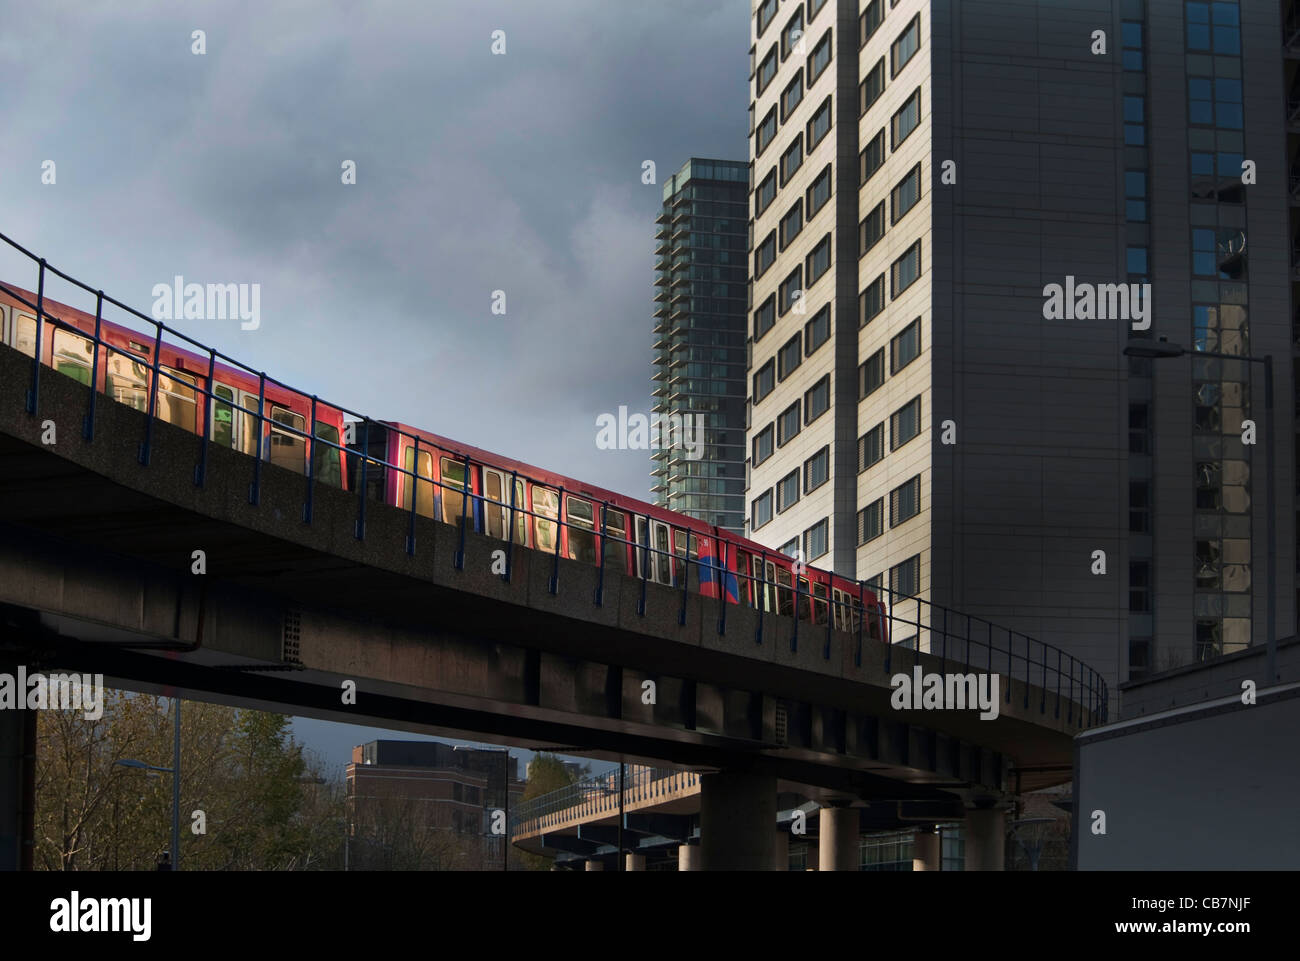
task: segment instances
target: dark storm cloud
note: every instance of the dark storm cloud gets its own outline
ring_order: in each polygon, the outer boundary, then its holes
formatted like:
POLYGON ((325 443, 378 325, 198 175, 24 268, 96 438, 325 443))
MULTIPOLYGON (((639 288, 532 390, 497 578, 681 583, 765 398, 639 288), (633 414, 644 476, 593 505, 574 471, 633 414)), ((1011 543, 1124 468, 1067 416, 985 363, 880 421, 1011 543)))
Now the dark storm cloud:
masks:
MULTIPOLYGON (((595 448, 595 416, 620 406, 648 409, 654 225, 663 182, 689 155, 744 158, 749 0, 637 3, 630 0, 525 2, 452 1, 435 3, 134 4, 118 8, 54 2, 11 9, 0 37, 0 109, 9 148, 0 156, 0 229, 85 280, 148 312, 152 287, 180 274, 193 281, 261 283, 262 328, 245 333, 229 321, 178 322, 181 329, 290 382, 376 416, 399 419, 629 493, 643 495, 649 484, 646 452, 601 452, 595 448), (349 158, 358 165, 357 186, 340 185, 340 163, 349 158), (57 161, 58 185, 41 186, 40 163, 57 161), (656 161, 659 184, 640 184, 641 162, 656 161), (490 314, 492 291, 506 291, 508 315, 490 314), (193 29, 206 31, 207 55, 189 53, 193 29), (494 29, 506 30, 507 55, 489 53, 494 29)), ((35 278, 3 255, 0 276, 30 288, 35 278)))

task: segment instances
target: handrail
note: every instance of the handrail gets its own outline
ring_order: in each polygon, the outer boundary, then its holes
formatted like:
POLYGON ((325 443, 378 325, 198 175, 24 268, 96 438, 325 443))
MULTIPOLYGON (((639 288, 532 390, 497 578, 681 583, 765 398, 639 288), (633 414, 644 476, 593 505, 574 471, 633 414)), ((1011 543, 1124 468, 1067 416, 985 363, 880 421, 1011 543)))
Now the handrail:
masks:
MULTIPOLYGON (((259 439, 249 496, 250 503, 258 503, 263 458, 269 456, 269 438, 264 436, 269 419, 272 431, 297 436, 304 440, 305 471, 311 484, 315 443, 360 458, 356 536, 363 540, 365 536, 366 470, 371 464, 397 472, 411 487, 411 518, 405 545, 408 554, 416 553, 414 517, 421 484, 429 484, 439 491, 460 496, 460 545, 452 561, 458 570, 463 568, 465 534, 472 523, 477 530, 479 512, 489 504, 496 504, 507 521, 510 533, 509 547, 513 550, 515 525, 522 516, 541 520, 552 527, 554 537, 550 591, 557 594, 559 589, 561 533, 577 529, 592 537, 601 536, 600 558, 605 559, 605 541, 631 549, 633 566, 626 571, 642 581, 636 613, 645 616, 648 580, 661 581, 649 572, 661 568, 661 558, 668 560, 667 586, 677 588, 681 577, 682 598, 678 618, 680 624, 685 622, 686 596, 692 563, 697 567, 695 581, 698 595, 702 593, 706 570, 720 604, 725 603, 730 579, 735 579, 739 602, 760 611, 754 642, 763 644, 763 615, 770 613, 779 617, 794 613, 792 647, 797 641, 799 619, 808 620, 815 626, 826 625, 826 638, 822 648, 823 660, 830 660, 832 631, 837 621, 843 633, 857 635, 856 664, 862 664, 862 601, 868 588, 880 599, 885 600, 884 617, 887 628, 882 637, 870 639, 886 645, 885 672, 891 672, 896 651, 914 649, 913 664, 920 664, 923 635, 930 653, 940 647, 945 665, 949 659, 949 640, 965 644, 965 658, 951 658, 972 667, 980 665, 990 672, 996 668, 1010 679, 1025 681, 1024 708, 1029 709, 1029 688, 1036 680, 1041 687, 1039 713, 1046 713, 1049 675, 1056 680, 1054 716, 1059 718, 1063 699, 1066 706, 1068 722, 1073 723, 1077 705, 1080 725, 1106 721, 1108 714, 1107 686, 1104 678, 1068 652, 974 616, 962 614, 919 597, 890 588, 836 575, 831 571, 803 564, 798 576, 791 572, 791 585, 769 582, 766 576, 767 557, 774 556, 762 551, 752 556, 761 558, 759 575, 743 570, 728 570, 724 565, 733 554, 743 548, 721 532, 714 531, 713 539, 718 546, 710 558, 691 557, 689 529, 684 553, 678 555, 672 535, 665 551, 651 544, 651 518, 646 518, 646 542, 636 541, 636 518, 643 516, 628 508, 618 508, 624 515, 624 537, 613 536, 608 532, 568 521, 564 488, 558 488, 559 499, 555 516, 544 515, 514 502, 515 482, 520 479, 556 491, 556 486, 516 471, 511 472, 510 503, 496 501, 482 493, 475 493, 470 486, 470 456, 465 452, 434 443, 418 435, 387 425, 386 429, 415 444, 417 452, 427 449, 433 456, 449 455, 460 463, 465 473, 459 485, 419 474, 419 457, 412 458, 412 470, 370 454, 368 439, 370 425, 383 422, 332 402, 321 402, 314 392, 301 390, 242 363, 187 336, 54 268, 1 233, 0 239, 39 265, 40 276, 36 305, 6 285, 0 283, 0 290, 34 310, 38 318, 36 355, 33 359, 33 378, 28 400, 28 412, 35 413, 38 395, 41 360, 40 337, 46 321, 86 338, 88 333, 52 315, 45 309, 44 286, 46 272, 65 280, 96 297, 97 314, 102 314, 102 304, 107 302, 152 325, 155 343, 151 366, 150 396, 145 439, 141 446, 140 461, 147 466, 160 375, 159 357, 164 333, 173 334, 208 355, 210 375, 217 357, 259 379, 258 410, 251 411, 230 400, 217 397, 211 375, 202 387, 195 384, 187 385, 210 402, 229 405, 257 418, 259 439), (360 453, 315 434, 315 417, 303 431, 268 417, 266 412, 268 384, 312 402, 313 411, 321 403, 356 420, 361 426, 362 441, 360 453), (832 578, 855 584, 859 596, 855 605, 850 592, 841 592, 850 598, 848 604, 834 597, 832 578), (913 634, 899 641, 898 629, 915 628, 913 634), (817 596, 814 584, 825 587, 827 596, 817 596), (1062 699, 1061 681, 1068 676, 1069 682, 1062 699), (950 627, 950 622, 964 625, 964 632, 950 627), (807 590, 800 588, 800 580, 807 577, 807 590), (912 618, 905 616, 913 603, 915 607, 912 618), (984 634, 984 638, 976 639, 974 633, 984 634)), ((202 445, 200 462, 195 471, 195 485, 203 486, 206 445, 211 442, 208 427, 211 415, 205 409, 204 430, 198 436, 202 445)), ((140 360, 137 356, 104 341, 97 316, 93 341, 96 346, 140 360)), ((97 393, 97 384, 92 383, 90 409, 85 434, 88 440, 93 440, 94 399, 97 393)), ((310 494, 304 505, 304 523, 313 523, 310 494)), ((718 618, 718 634, 725 634, 726 619, 724 614, 718 618)), ((509 551, 503 580, 509 581, 511 567, 509 551)), ((1010 704, 1012 694, 1009 682, 1006 686, 1005 701, 1010 704)), ((601 590, 592 598, 595 605, 602 603, 601 590)), ((445 522, 446 508, 435 520, 445 522)), ((568 559, 575 559, 571 549, 568 559)))

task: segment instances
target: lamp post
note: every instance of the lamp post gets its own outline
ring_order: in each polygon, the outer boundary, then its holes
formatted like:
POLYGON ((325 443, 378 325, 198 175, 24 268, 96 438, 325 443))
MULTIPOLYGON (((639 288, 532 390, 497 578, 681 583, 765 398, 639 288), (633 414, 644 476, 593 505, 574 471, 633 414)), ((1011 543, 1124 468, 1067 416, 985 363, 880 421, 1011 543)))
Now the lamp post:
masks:
MULTIPOLYGON (((1260 357, 1197 350, 1190 353, 1194 356, 1263 364, 1264 371, 1265 407, 1265 453, 1266 467, 1265 490, 1267 519, 1266 550, 1266 670, 1267 682, 1270 686, 1274 683, 1276 672, 1276 510, 1273 377, 1273 360, 1271 354, 1260 357)), ((1125 356, 1158 359, 1178 357, 1189 353, 1183 346, 1163 340, 1131 339, 1123 351, 1125 356)))
POLYGON ((181 699, 173 696, 174 711, 173 768, 157 767, 138 760, 130 759, 118 759, 114 764, 126 767, 154 772, 171 774, 173 778, 173 800, 171 842, 171 871, 179 870, 180 862, 179 844, 180 800, 181 706, 181 699))

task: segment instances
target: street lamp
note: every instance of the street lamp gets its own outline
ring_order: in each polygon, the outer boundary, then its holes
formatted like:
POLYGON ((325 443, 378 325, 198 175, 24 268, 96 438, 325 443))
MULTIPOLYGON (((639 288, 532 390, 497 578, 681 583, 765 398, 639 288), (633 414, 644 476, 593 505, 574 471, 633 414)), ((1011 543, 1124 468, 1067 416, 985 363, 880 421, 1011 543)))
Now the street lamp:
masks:
MULTIPOLYGON (((1266 601, 1266 669, 1267 681, 1270 686, 1274 683, 1276 671, 1276 596, 1277 586, 1276 563, 1276 515, 1273 374, 1272 355, 1257 357, 1196 350, 1189 352, 1194 356, 1263 364, 1264 371, 1265 404, 1266 420, 1265 428, 1266 468, 1265 489, 1267 518, 1266 565, 1267 596, 1266 601)), ((1173 358, 1189 353, 1185 348, 1162 338, 1158 340, 1130 339, 1123 351, 1125 356, 1155 359, 1173 358)))
POLYGON ((181 713, 181 699, 173 696, 174 712, 173 762, 172 769, 153 766, 141 761, 132 759, 119 759, 113 764, 131 768, 173 775, 173 802, 171 844, 171 871, 179 870, 180 860, 179 844, 180 802, 181 713))

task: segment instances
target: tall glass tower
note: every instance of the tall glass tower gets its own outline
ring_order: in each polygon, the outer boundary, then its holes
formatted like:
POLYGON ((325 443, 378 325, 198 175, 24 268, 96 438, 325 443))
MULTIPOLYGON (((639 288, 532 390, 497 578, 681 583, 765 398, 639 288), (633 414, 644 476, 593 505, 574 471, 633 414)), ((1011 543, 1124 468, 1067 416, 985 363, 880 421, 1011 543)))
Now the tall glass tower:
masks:
POLYGON ((692 158, 664 184, 662 210, 657 219, 653 388, 654 412, 660 423, 661 447, 652 453, 652 492, 658 504, 737 534, 742 531, 745 511, 747 256, 748 163, 692 158), (680 444, 669 447, 667 425, 689 415, 703 436, 697 457, 680 444))

